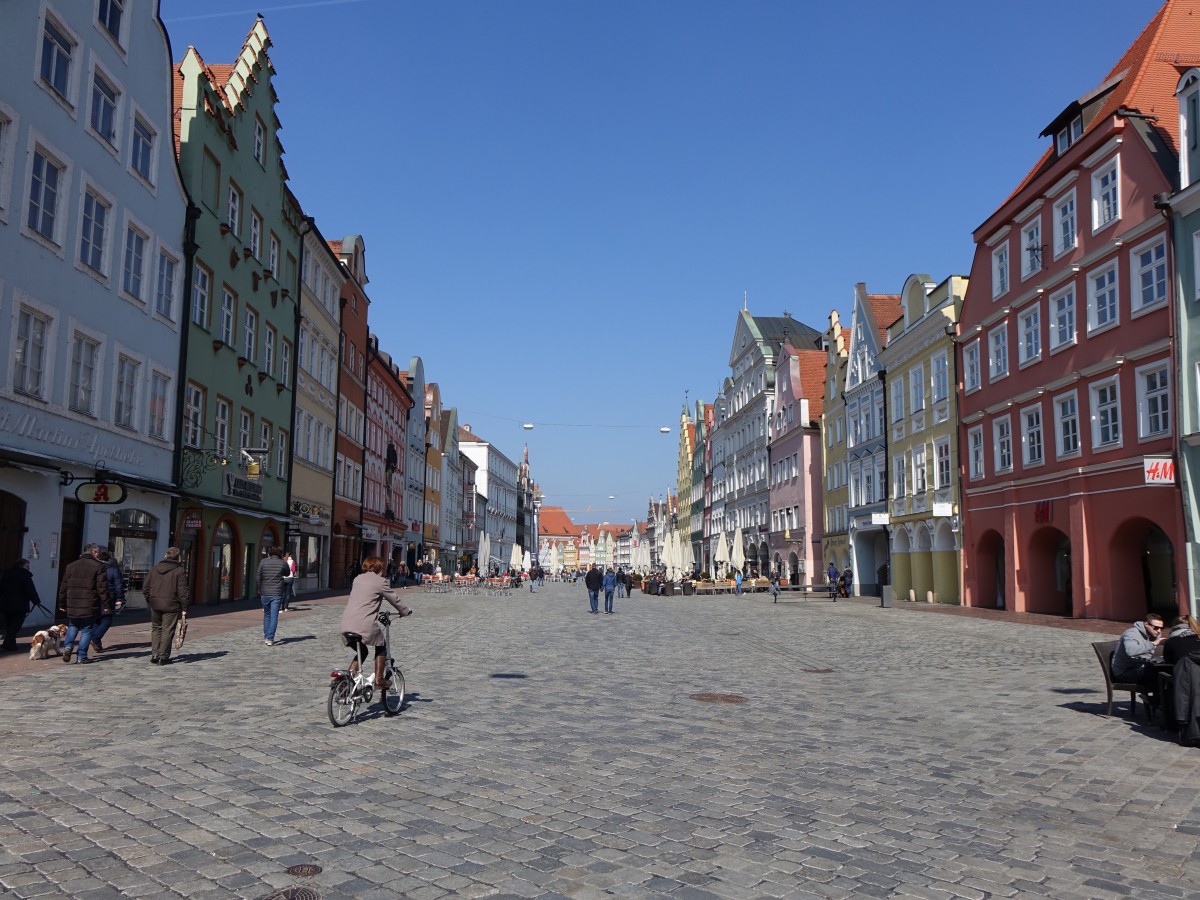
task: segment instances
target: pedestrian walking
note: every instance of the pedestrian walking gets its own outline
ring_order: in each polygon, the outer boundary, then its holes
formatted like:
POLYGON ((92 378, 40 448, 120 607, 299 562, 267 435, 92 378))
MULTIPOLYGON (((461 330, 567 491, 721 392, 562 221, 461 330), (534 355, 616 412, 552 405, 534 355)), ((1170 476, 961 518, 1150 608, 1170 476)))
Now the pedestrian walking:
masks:
POLYGON ((831 561, 827 571, 828 587, 830 597, 836 601, 838 595, 839 589, 840 574, 835 563, 831 561))
POLYGON ((66 615, 68 628, 62 646, 63 662, 70 663, 74 655, 76 663, 87 663, 93 628, 96 621, 104 612, 111 611, 108 598, 106 567, 98 558, 100 549, 96 543, 88 543, 80 557, 65 568, 58 590, 58 609, 66 615))
POLYGON ((605 614, 614 614, 614 594, 617 583, 617 577, 612 568, 608 567, 604 575, 602 583, 605 600, 605 614))
POLYGON ((185 622, 190 603, 190 589, 185 568, 181 561, 181 550, 177 547, 168 547, 162 560, 150 569, 146 577, 143 589, 151 614, 151 664, 160 666, 172 663, 171 656, 176 629, 181 621, 185 622))
POLYGON ((852 595, 853 583, 853 573, 848 563, 842 574, 843 596, 848 598, 852 595))
POLYGON ((629 576, 624 572, 623 568, 619 568, 617 572, 616 593, 617 599, 624 599, 629 576))
POLYGON ((770 590, 773 597, 773 602, 777 603, 780 593, 780 576, 777 571, 771 573, 769 577, 770 585, 770 590))
POLYGON ((735 594, 739 595, 743 594, 743 575, 741 571, 737 569, 735 576, 735 594))
POLYGON ((297 565, 291 553, 289 552, 284 555, 283 561, 288 570, 283 578, 283 594, 281 604, 281 611, 287 611, 290 606, 290 602, 294 600, 296 596, 295 591, 295 582, 297 577, 298 569, 297 565))
POLYGON ((97 557, 105 566, 105 571, 111 608, 109 612, 101 614, 93 628, 91 643, 91 649, 98 653, 106 652, 102 640, 110 627, 116 613, 125 606, 125 598, 124 579, 119 567, 107 550, 101 550, 97 557))
POLYGON ((280 549, 276 546, 271 546, 267 552, 267 556, 260 560, 256 576, 256 583, 260 601, 264 610, 264 622, 263 626, 264 646, 274 646, 280 608, 284 591, 284 578, 289 570, 280 556, 280 549))
POLYGON ((29 561, 25 559, 20 559, 0 577, 0 619, 3 625, 4 635, 2 650, 15 651, 19 649, 16 640, 26 617, 33 608, 41 606, 41 602, 34 583, 29 561))
POLYGON ((536 586, 538 578, 538 568, 532 567, 528 574, 529 585, 531 593, 536 593, 536 586))
POLYGON ((598 614, 599 610, 599 591, 603 583, 603 576, 594 563, 590 565, 584 578, 585 586, 588 592, 590 608, 590 614, 598 614))

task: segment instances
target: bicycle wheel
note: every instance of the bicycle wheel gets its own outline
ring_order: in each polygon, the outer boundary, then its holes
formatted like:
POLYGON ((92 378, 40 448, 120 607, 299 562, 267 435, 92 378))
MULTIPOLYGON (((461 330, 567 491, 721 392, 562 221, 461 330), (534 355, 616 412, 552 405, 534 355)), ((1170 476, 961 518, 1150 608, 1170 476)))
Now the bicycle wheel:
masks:
POLYGON ((382 692, 382 696, 385 714, 389 716, 393 716, 399 713, 403 707, 405 698, 405 683, 403 673, 395 666, 388 668, 385 677, 390 680, 390 686, 382 692))
POLYGON ((353 684, 349 678, 339 678, 330 687, 328 702, 328 715, 333 727, 340 727, 346 725, 355 717, 356 701, 353 695, 353 684))

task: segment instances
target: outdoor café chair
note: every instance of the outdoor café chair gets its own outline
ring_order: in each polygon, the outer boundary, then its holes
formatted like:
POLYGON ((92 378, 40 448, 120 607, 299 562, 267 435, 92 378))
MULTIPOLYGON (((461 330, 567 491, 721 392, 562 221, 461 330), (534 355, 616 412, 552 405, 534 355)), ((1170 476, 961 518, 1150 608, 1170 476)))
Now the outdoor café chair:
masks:
POLYGON ((1113 694, 1114 690, 1130 692, 1130 718, 1134 718, 1136 711, 1136 696, 1141 693, 1147 710, 1147 716, 1150 716, 1150 704, 1146 690, 1141 684, 1114 681, 1111 666, 1112 654, 1119 642, 1118 640, 1093 642, 1092 646, 1098 658, 1104 675, 1107 692, 1107 703, 1106 716, 1111 716, 1113 704, 1113 694))

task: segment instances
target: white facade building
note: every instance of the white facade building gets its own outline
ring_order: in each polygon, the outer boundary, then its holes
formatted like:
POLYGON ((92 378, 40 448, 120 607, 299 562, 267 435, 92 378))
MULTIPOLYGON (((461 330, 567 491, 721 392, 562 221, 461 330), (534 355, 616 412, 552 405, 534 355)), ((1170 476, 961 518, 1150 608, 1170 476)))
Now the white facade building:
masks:
POLYGON ((414 355, 410 360, 408 372, 408 386, 414 401, 412 409, 408 413, 406 459, 403 498, 404 507, 401 521, 406 524, 407 543, 405 549, 405 558, 410 571, 423 555, 423 538, 425 494, 426 447, 427 437, 424 401, 426 384, 422 358, 414 355))
MULTIPOLYGON (((516 539, 518 475, 517 465, 488 442, 472 432, 470 425, 463 425, 458 432, 459 445, 462 453, 477 466, 476 480, 477 492, 487 499, 482 531, 489 538, 491 562, 497 562, 503 569, 508 566, 513 546, 516 539)), ((489 561, 481 559, 480 564, 486 567, 489 561)), ((533 552, 534 548, 523 548, 533 552)))
POLYGON ((109 547, 137 587, 144 572, 161 557, 170 539, 175 423, 179 380, 182 288, 190 262, 184 256, 187 203, 173 149, 172 51, 155 3, 48 1, 9 9, 0 36, 0 338, 6 362, 0 386, 0 567, 28 557, 39 594, 52 610, 60 567, 78 557, 85 542, 109 547), (109 482, 103 489, 79 488, 89 482, 109 482))

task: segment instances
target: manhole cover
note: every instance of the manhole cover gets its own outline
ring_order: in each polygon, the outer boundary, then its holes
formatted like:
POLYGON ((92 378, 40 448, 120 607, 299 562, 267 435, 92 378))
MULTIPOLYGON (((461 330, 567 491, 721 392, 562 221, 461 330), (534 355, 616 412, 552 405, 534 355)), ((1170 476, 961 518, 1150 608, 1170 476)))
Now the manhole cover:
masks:
POLYGON ((291 866, 286 870, 288 875, 303 877, 311 877, 321 873, 323 870, 321 866, 316 864, 299 864, 291 866))
POLYGON ((697 693, 689 695, 690 699, 701 702, 720 703, 729 703, 733 704, 746 702, 747 698, 743 696, 734 694, 712 693, 697 693))
POLYGON ((315 889, 307 887, 298 886, 280 889, 262 897, 260 900, 321 900, 321 896, 315 889))

